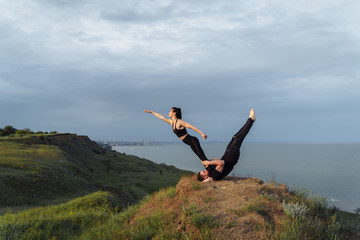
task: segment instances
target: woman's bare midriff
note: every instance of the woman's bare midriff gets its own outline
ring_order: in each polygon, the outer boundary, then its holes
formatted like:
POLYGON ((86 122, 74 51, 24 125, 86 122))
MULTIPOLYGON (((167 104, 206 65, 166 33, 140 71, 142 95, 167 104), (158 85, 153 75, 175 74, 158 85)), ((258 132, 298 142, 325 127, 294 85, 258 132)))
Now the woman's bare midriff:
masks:
POLYGON ((184 140, 185 138, 188 134, 185 135, 178 138, 182 139, 180 140, 184 140))

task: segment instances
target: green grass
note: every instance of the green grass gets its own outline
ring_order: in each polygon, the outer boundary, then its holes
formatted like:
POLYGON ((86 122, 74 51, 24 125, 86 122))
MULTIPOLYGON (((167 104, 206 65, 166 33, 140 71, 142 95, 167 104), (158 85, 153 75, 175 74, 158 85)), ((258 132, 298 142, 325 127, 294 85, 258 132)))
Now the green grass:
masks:
POLYGON ((166 199, 171 199, 176 196, 175 187, 171 187, 160 190, 156 194, 147 196, 137 204, 130 206, 119 213, 113 214, 109 221, 90 229, 82 234, 79 239, 130 239, 150 239, 154 238, 161 239, 186 239, 184 233, 177 232, 174 226, 176 219, 172 214, 167 213, 161 209, 147 215, 139 215, 135 216, 139 209, 150 202, 154 204, 157 200, 157 204, 161 205, 162 201, 166 199))
POLYGON ((325 222, 317 218, 311 221, 300 218, 293 218, 285 217, 283 223, 279 228, 274 231, 270 233, 271 239, 280 240, 301 240, 305 239, 320 240, 337 240, 341 239, 341 235, 339 232, 340 228, 340 224, 336 221, 335 217, 330 218, 329 220, 325 222))
POLYGON ((339 232, 344 235, 348 235, 352 236, 352 239, 360 239, 360 215, 347 212, 343 211, 339 211, 335 212, 336 219, 340 222, 341 226, 339 232))
POLYGON ((215 228, 219 226, 219 224, 214 215, 209 214, 205 214, 201 212, 200 212, 191 216, 191 218, 190 223, 199 229, 202 237, 202 239, 206 240, 208 239, 209 240, 214 239, 213 230, 215 228))
POLYGON ((42 204, 37 199, 55 198, 65 192, 73 192, 79 190, 79 185, 85 184, 85 180, 75 174, 74 169, 76 165, 68 161, 65 157, 63 152, 58 147, 50 145, 37 145, 39 144, 27 145, 11 141, 0 141, 0 167, 1 171, 0 176, 1 183, 0 190, 2 193, 0 197, 0 207, 9 206, 32 205, 37 203, 42 204))
POLYGON ((182 211, 185 217, 192 216, 198 212, 199 212, 198 207, 195 205, 192 205, 188 206, 184 206, 182 207, 182 211))
POLYGON ((210 203, 216 201, 216 199, 212 196, 203 196, 202 199, 204 203, 210 203))
POLYGON ((290 200, 291 204, 283 204, 284 210, 288 216, 284 217, 284 220, 281 226, 276 229, 271 228, 270 233, 272 239, 277 239, 281 240, 290 239, 309 239, 320 240, 324 239, 331 240, 335 240, 342 239, 343 235, 347 236, 347 239, 359 239, 360 220, 357 215, 350 213, 339 211, 334 208, 329 208, 328 202, 326 198, 320 196, 316 196, 305 188, 301 187, 295 187, 289 191, 291 192, 292 198, 286 200, 290 200), (305 209, 307 210, 300 213, 296 213, 305 209), (293 209, 287 209, 293 205, 293 209), (294 213, 289 213, 290 210, 294 213))
POLYGON ((215 216, 211 214, 206 214, 195 205, 191 203, 191 205, 182 207, 182 213, 184 217, 186 220, 186 222, 196 227, 200 231, 201 239, 214 239, 213 233, 213 229, 219 226, 220 226, 220 221, 216 220, 216 216, 215 216))
POLYGON ((11 239, 49 239, 53 238, 62 239, 66 239, 80 234, 90 227, 108 220, 113 214, 119 211, 119 200, 113 195, 107 192, 96 192, 84 197, 78 198, 67 203, 34 208, 16 213, 9 212, 0 217, 0 233, 3 235, 0 238, 11 239))
POLYGON ((53 136, 57 134, 47 134, 43 133, 43 134, 34 133, 32 134, 12 134, 5 136, 0 136, 0 141, 3 140, 12 140, 25 139, 31 137, 38 137, 53 136))
POLYGON ((196 191, 201 190, 201 184, 199 183, 192 183, 192 188, 196 191))
POLYGON ((79 137, 75 135, 60 136, 48 135, 32 135, 24 137, 0 137, 0 192, 0 213, 10 207, 16 207, 20 208, 26 206, 30 207, 50 204, 62 198, 64 202, 72 198, 82 196, 101 189, 112 191, 122 196, 122 207, 134 203, 145 196, 162 188, 176 184, 182 175, 192 173, 163 164, 156 164, 148 160, 111 151, 105 151, 88 139, 79 137))
POLYGON ((310 211, 308 212, 314 216, 321 216, 325 214, 327 214, 327 210, 329 206, 329 202, 326 197, 318 196, 303 187, 294 186, 290 191, 290 192, 294 198, 291 200, 296 203, 305 204, 309 210, 310 211))
POLYGON ((229 211, 239 216, 241 216, 250 213, 257 213, 261 215, 268 209, 268 202, 264 199, 260 198, 258 198, 248 204, 236 209, 232 209, 229 211))
MULTIPOLYGON (((88 139, 74 135, 57 136, 49 135, 29 135, 25 136, 16 136, 0 137, 0 239, 75 239, 80 238, 92 229, 105 228, 102 232, 92 232, 93 239, 97 239, 104 231, 110 236, 114 233, 121 236, 139 238, 146 236, 148 229, 154 229, 159 219, 167 220, 159 213, 141 221, 138 228, 119 230, 119 223, 125 223, 136 211, 138 205, 128 206, 142 199, 141 204, 147 201, 148 195, 162 188, 175 185, 182 175, 192 173, 163 164, 156 164, 148 160, 111 151, 105 151, 88 139)), ((176 196, 176 190, 173 186, 158 193, 159 201, 176 196)), ((166 226, 165 222, 160 226, 166 226)))
POLYGON ((8 141, 0 141, 0 167, 4 168, 19 169, 26 173, 38 173, 40 169, 48 166, 54 166, 55 164, 59 167, 68 165, 67 161, 64 161, 64 157, 61 151, 58 147, 49 145, 26 145, 8 141))

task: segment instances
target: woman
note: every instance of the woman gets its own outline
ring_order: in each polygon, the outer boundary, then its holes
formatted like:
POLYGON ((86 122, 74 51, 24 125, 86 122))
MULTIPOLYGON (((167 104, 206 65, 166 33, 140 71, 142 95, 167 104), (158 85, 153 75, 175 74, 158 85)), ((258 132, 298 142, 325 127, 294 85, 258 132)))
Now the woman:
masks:
POLYGON ((203 139, 207 139, 207 135, 206 135, 201 131, 197 128, 186 122, 181 119, 182 117, 181 109, 176 107, 174 107, 170 110, 169 115, 169 119, 160 114, 150 110, 144 110, 144 112, 154 114, 155 116, 171 125, 174 133, 186 144, 189 145, 194 152, 200 159, 202 161, 207 160, 207 158, 204 153, 197 138, 188 134, 186 128, 188 128, 200 133, 203 139))

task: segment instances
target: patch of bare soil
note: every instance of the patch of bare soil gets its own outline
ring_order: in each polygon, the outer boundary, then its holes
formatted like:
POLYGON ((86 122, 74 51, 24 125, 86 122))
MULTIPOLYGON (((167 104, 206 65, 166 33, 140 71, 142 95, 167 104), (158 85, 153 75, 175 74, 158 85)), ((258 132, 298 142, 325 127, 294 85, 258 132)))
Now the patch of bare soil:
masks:
POLYGON ((269 239, 270 229, 280 224, 283 218, 282 202, 285 197, 289 196, 286 184, 266 183, 258 179, 250 178, 228 177, 221 181, 217 181, 206 183, 201 183, 196 180, 196 175, 189 177, 183 177, 176 186, 176 197, 164 199, 159 202, 156 198, 149 202, 138 212, 137 216, 145 216, 159 210, 166 211, 171 215, 177 231, 185 231, 195 239, 203 239, 198 227, 189 221, 189 217, 186 213, 186 209, 192 209, 203 216, 208 215, 213 216, 217 226, 212 227, 212 238, 215 239, 269 239))
POLYGON ((281 204, 285 195, 288 195, 286 185, 278 185, 273 183, 265 184, 261 180, 253 178, 245 178, 229 177, 222 181, 216 181, 208 183, 197 183, 194 177, 192 178, 185 178, 180 181, 177 186, 178 198, 186 198, 189 202, 194 203, 204 212, 216 216, 216 219, 221 225, 213 230, 215 234, 219 239, 266 239, 268 234, 265 227, 265 223, 278 224, 283 218, 283 213, 281 204), (200 189, 194 188, 194 184, 200 184, 200 189))

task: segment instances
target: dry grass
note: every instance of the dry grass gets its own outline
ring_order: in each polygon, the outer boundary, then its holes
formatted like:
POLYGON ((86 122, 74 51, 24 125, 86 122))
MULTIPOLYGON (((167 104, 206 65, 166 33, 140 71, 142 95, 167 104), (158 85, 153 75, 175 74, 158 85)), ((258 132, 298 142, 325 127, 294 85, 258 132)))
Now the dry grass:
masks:
POLYGON ((286 188, 270 184, 264 185, 261 180, 250 178, 229 178, 223 181, 208 183, 203 183, 198 186, 194 175, 190 177, 183 177, 179 182, 176 188, 176 197, 159 197, 165 194, 156 194, 150 197, 134 216, 131 222, 132 225, 138 225, 140 220, 153 215, 162 210, 163 218, 168 220, 166 224, 171 229, 175 229, 178 234, 186 239, 185 235, 191 239, 266 239, 270 236, 269 231, 266 226, 269 222, 273 224, 280 224, 283 218, 281 202, 263 196, 263 192, 271 192, 275 198, 280 200, 285 196, 289 195, 286 188))
MULTIPOLYGON (((359 216, 354 214, 346 218, 351 219, 346 228, 341 228, 340 223, 337 218, 338 214, 329 215, 325 218, 319 218, 307 213, 305 218, 297 219, 286 215, 282 207, 283 200, 290 202, 295 201, 296 197, 290 194, 286 186, 272 182, 264 184, 261 180, 250 178, 228 178, 223 181, 214 182, 197 185, 196 176, 183 177, 175 187, 166 188, 144 198, 140 203, 131 206, 120 212, 110 209, 104 218, 90 219, 88 215, 79 213, 78 223, 87 221, 94 224, 83 224, 79 226, 69 223, 68 229, 76 229, 71 234, 62 237, 66 239, 169 239, 197 239, 201 240, 220 239, 270 239, 320 239, 358 239, 359 224, 354 224, 360 221, 359 216)), ((55 236, 50 226, 46 236, 55 236)), ((21 214, 14 215, 7 215, 24 219, 21 214)), ((90 211, 93 207, 83 204, 90 211)), ((44 212, 45 209, 39 209, 40 214, 44 212)), ((70 202, 66 206, 73 206, 70 202)), ((37 236, 42 236, 40 232, 37 236)), ((7 228, 6 223, 3 227, 7 228)))
POLYGON ((293 219, 285 215, 282 205, 283 201, 295 201, 295 197, 290 194, 286 185, 273 182, 264 183, 260 180, 252 178, 228 178, 222 181, 199 184, 196 180, 196 176, 188 176, 182 178, 176 186, 176 194, 174 189, 162 190, 146 199, 123 228, 132 230, 125 233, 123 231, 113 232, 109 235, 120 237, 122 239, 130 239, 139 237, 149 237, 153 239, 238 239, 313 239, 339 239, 338 229, 340 225, 335 220, 334 216, 327 219, 319 219, 309 214, 306 219, 293 219))

